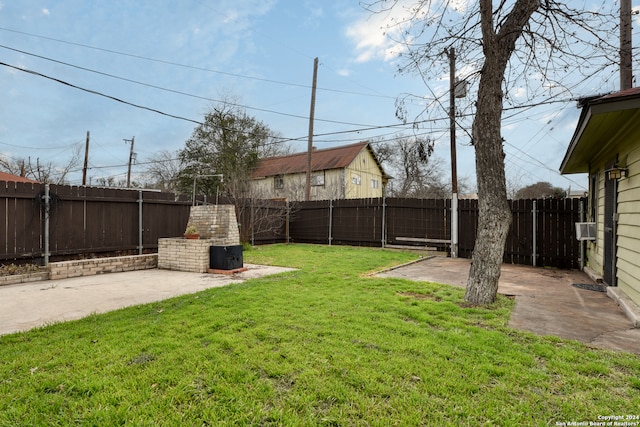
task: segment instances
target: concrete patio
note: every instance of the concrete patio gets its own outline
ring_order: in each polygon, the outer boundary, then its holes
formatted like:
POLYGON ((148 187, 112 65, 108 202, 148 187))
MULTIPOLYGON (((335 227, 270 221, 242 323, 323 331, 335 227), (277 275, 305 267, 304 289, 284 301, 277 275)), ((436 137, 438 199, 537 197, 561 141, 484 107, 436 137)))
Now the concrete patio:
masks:
MULTIPOLYGON (((583 342, 593 347, 640 354, 640 328, 634 328, 632 322, 614 300, 605 293, 575 288, 574 283, 594 283, 585 273, 578 271, 570 271, 517 265, 503 264, 498 293, 514 296, 516 303, 509 324, 513 328, 532 332, 541 335, 551 335, 583 342)), ((431 257, 423 260, 380 273, 377 277, 395 277, 413 280, 436 282, 465 288, 471 260, 442 257, 431 257)))

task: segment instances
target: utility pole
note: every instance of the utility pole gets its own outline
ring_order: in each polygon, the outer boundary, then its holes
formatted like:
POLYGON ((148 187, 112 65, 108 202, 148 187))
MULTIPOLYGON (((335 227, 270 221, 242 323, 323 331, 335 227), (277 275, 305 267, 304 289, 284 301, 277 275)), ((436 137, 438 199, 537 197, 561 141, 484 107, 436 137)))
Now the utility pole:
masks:
POLYGON ((86 180, 88 165, 88 157, 89 147, 90 137, 90 133, 91 132, 87 131, 86 140, 85 152, 84 163, 83 172, 82 185, 86 187, 86 180))
POLYGON ((631 0, 621 0, 620 7, 620 90, 628 89, 632 87, 632 81, 633 77, 632 68, 632 31, 631 8, 631 0))
POLYGON ((130 188, 131 168, 133 160, 134 161, 136 153, 134 153, 134 138, 136 137, 132 137, 130 140, 126 139, 124 139, 125 143, 130 143, 130 152, 128 165, 127 180, 127 188, 130 188))
POLYGON ((308 141, 307 164, 306 189, 306 195, 305 200, 308 201, 310 200, 311 187, 311 178, 312 174, 311 167, 311 159, 313 148, 313 135, 314 121, 315 103, 317 80, 318 59, 317 56, 314 60, 314 65, 312 86, 312 90, 310 111, 309 128, 308 141))
POLYGON ((458 194, 457 170, 456 147, 456 137, 455 132, 456 128, 455 123, 455 97, 456 99, 455 91, 456 87, 455 66, 455 50, 452 46, 448 51, 450 71, 450 95, 449 99, 450 103, 449 107, 450 129, 450 143, 451 159, 452 181, 452 194, 458 194))
POLYGON ((450 70, 450 92, 449 96, 450 140, 451 162, 452 186, 451 215, 451 258, 457 258, 458 248, 458 193, 457 170, 455 123, 455 100, 456 96, 455 91, 456 87, 455 66, 455 50, 452 46, 447 52, 449 60, 450 70))

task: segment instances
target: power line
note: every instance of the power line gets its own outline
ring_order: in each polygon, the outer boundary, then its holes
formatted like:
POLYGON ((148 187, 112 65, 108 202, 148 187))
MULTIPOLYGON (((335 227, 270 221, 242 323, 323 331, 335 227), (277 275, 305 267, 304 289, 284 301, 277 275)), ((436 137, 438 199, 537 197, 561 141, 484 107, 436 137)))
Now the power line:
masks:
MULTIPOLYGON (((263 82, 307 89, 311 89, 311 86, 307 85, 281 81, 251 76, 244 75, 206 68, 183 64, 171 61, 137 55, 99 47, 54 38, 36 34, 0 27, 1 30, 43 39, 65 44, 81 47, 113 54, 142 60, 180 67, 200 71, 229 76, 238 78, 254 80, 263 82)), ((329 88, 317 87, 318 90, 323 91, 362 96, 374 97, 391 99, 395 99, 394 96, 378 94, 355 92, 329 88)))
POLYGON ((23 72, 45 78, 70 87, 89 93, 100 96, 134 107, 177 119, 186 121, 201 125, 204 123, 191 119, 163 112, 159 110, 122 100, 113 96, 89 89, 81 87, 65 81, 34 71, 15 66, 0 61, 0 65, 1 65, 23 72))
MULTIPOLYGON (((76 65, 17 49, 2 45, 0 47, 6 49, 34 57, 85 71, 128 82, 180 95, 208 101, 227 104, 247 109, 301 119, 307 121, 309 117, 289 113, 285 113, 272 110, 249 106, 192 94, 147 83, 107 73, 76 65)), ((329 123, 357 126, 370 126, 366 124, 352 123, 326 119, 315 119, 318 121, 329 123)))
POLYGON ((51 150, 66 149, 71 148, 77 144, 78 142, 69 145, 52 147, 32 146, 26 146, 11 144, 1 141, 0 140, 0 144, 12 147, 19 148, 28 149, 47 150, 51 150))

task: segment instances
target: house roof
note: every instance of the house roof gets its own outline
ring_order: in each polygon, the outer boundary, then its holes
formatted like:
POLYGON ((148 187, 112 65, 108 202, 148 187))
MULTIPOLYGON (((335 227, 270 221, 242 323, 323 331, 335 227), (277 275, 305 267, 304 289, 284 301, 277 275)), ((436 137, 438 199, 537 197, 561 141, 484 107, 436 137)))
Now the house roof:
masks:
POLYGON ((7 173, 3 172, 0 171, 0 181, 12 182, 33 183, 38 183, 38 182, 27 178, 7 173))
POLYGON ((638 87, 586 100, 583 104, 582 111, 575 131, 560 167, 561 174, 582 173, 589 172, 589 165, 592 159, 599 153, 603 152, 618 140, 620 136, 640 127, 640 87, 638 87))
MULTIPOLYGON (((368 142, 360 142, 360 143, 318 150, 313 150, 311 158, 311 168, 313 172, 318 171, 345 168, 350 165, 359 154, 364 150, 369 150, 379 167, 384 178, 389 178, 385 172, 368 142)), ((303 152, 290 155, 266 158, 261 160, 257 168, 253 171, 252 176, 253 179, 281 175, 300 173, 306 173, 307 169, 307 152, 303 152)))

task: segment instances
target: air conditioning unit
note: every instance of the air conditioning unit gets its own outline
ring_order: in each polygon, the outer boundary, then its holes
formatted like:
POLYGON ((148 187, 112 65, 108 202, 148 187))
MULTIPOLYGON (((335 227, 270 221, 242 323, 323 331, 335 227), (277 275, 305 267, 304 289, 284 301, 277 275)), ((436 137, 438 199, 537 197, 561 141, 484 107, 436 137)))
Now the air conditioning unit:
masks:
POLYGON ((575 223, 576 229, 576 238, 580 241, 587 241, 596 239, 596 226, 595 222, 579 222, 575 223))

